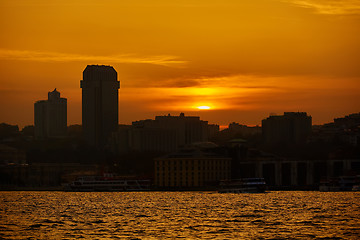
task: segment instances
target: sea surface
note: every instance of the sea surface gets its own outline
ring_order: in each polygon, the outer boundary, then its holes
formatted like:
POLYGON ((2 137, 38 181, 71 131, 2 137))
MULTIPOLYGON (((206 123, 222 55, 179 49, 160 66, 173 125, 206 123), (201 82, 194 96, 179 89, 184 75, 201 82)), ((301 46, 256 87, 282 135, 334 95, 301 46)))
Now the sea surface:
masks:
POLYGON ((162 239, 313 239, 360 239, 360 192, 298 192, 272 192, 261 194, 221 194, 213 192, 133 192, 101 193, 95 192, 85 193, 63 192, 0 192, 0 239, 162 239))

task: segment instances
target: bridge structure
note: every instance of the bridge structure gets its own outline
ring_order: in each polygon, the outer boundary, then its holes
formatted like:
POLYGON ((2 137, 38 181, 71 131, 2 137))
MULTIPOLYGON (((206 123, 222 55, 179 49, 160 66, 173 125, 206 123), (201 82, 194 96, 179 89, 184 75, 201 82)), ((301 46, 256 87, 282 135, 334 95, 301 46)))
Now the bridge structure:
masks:
POLYGON ((264 178, 269 186, 279 187, 310 186, 317 186, 320 182, 321 179, 328 178, 337 177, 345 175, 360 175, 360 159, 340 159, 318 160, 314 160, 282 159, 274 158, 273 160, 267 159, 254 159, 238 162, 237 165, 236 177, 240 177, 244 178, 249 177, 260 177, 264 178))

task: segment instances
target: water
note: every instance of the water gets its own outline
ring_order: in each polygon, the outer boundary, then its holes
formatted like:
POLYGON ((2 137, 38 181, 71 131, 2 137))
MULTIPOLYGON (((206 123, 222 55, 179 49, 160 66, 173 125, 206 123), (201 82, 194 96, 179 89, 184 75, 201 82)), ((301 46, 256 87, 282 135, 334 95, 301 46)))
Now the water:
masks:
POLYGON ((360 239, 360 192, 325 193, 319 192, 273 192, 262 194, 220 194, 213 192, 152 192, 114 193, 82 193, 60 192, 0 192, 0 239, 76 239, 80 238, 91 239, 170 239, 178 238, 191 239, 281 239, 289 238, 306 239, 360 239))

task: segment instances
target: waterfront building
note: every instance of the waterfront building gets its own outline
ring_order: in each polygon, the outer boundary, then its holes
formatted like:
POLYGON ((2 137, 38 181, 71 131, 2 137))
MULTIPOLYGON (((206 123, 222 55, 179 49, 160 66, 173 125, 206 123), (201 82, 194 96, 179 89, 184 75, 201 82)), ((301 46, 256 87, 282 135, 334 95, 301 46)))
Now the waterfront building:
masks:
POLYGON ((230 179, 231 169, 231 158, 226 157, 216 152, 217 147, 214 143, 205 142, 195 144, 182 148, 178 151, 159 158, 155 158, 155 185, 161 188, 192 188, 210 186, 216 186, 220 180, 226 179, 230 179))
POLYGON ((60 98, 60 93, 55 88, 54 91, 48 93, 48 100, 43 100, 37 101, 34 105, 34 128, 35 138, 40 139, 45 139, 51 137, 58 137, 65 136, 67 131, 67 98, 60 98))
MULTIPOLYGON (((68 163, 39 163, 23 164, 19 162, 18 164, 8 164, 4 165, 0 164, 0 190, 5 190, 28 189, 34 190, 43 189, 64 190, 63 185, 75 180, 76 176, 81 176, 85 174, 91 174, 95 175, 98 171, 99 166, 90 164, 68 163)), ((1 145, 0 150, 1 152, 1 145)))
POLYGON ((112 66, 96 65, 88 65, 83 72, 83 80, 80 82, 82 90, 82 123, 84 138, 89 144, 100 148, 104 147, 108 142, 109 138, 113 132, 117 131, 118 125, 118 90, 120 87, 120 83, 117 79, 117 73, 112 66))
POLYGON ((286 112, 281 116, 276 115, 274 116, 270 116, 266 119, 262 120, 262 131, 264 143, 269 145, 280 144, 304 144, 311 133, 312 129, 312 120, 311 116, 308 116, 306 112, 286 112))
POLYGON ((2 144, 0 144, 0 165, 4 165, 21 164, 26 164, 26 156, 25 152, 15 148, 2 144))

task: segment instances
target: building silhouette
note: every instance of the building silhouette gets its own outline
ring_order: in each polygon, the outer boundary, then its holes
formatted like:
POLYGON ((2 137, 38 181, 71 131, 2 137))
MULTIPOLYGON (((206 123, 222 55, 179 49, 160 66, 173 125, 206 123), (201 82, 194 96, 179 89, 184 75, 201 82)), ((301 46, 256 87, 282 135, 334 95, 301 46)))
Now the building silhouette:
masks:
POLYGON ((67 98, 60 98, 60 93, 55 88, 54 91, 48 93, 48 100, 43 100, 37 101, 34 105, 34 127, 35 138, 40 139, 45 139, 51 137, 58 137, 65 136, 67 131, 67 98))
POLYGON ((320 142, 328 143, 329 144, 337 142, 337 143, 341 142, 341 143, 346 145, 355 147, 360 146, 360 113, 354 113, 343 117, 334 119, 334 122, 332 122, 322 125, 313 126, 313 132, 311 138, 308 140, 313 143, 320 142))
POLYGON ((334 120, 334 124, 338 127, 345 129, 358 128, 356 127, 360 126, 360 113, 355 113, 351 114, 341 118, 335 118, 334 120))
POLYGON ((243 136, 250 136, 258 134, 261 134, 261 127, 257 126, 249 126, 241 124, 234 122, 233 122, 228 125, 228 131, 234 134, 240 134, 243 136))
POLYGON ((209 142, 200 142, 192 144, 180 149, 176 152, 154 159, 155 167, 154 183, 157 187, 173 189, 180 188, 180 189, 201 187, 217 185, 219 180, 230 178, 231 168, 231 158, 225 156, 217 153, 218 146, 216 144, 209 142))
POLYGON ((151 119, 142 120, 133 122, 132 125, 125 128, 120 128, 117 134, 113 134, 112 143, 112 147, 115 152, 142 151, 150 151, 169 152, 176 151, 179 147, 196 142, 203 142, 208 140, 209 125, 207 121, 200 120, 200 117, 196 116, 186 116, 183 112, 178 116, 173 116, 169 114, 164 116, 156 116, 155 120, 151 119))
POLYGON ((214 137, 219 133, 220 129, 219 125, 217 124, 208 124, 208 131, 206 132, 208 132, 207 136, 208 134, 208 139, 210 139, 214 137))
POLYGON ((82 90, 82 123, 84 138, 89 144, 102 149, 107 143, 112 132, 117 131, 118 125, 118 90, 120 87, 120 83, 117 79, 117 73, 112 66, 96 65, 88 65, 83 72, 83 80, 80 82, 82 90))
POLYGON ((286 112, 281 116, 270 116, 266 119, 262 120, 262 130, 264 143, 269 145, 282 144, 304 144, 311 133, 312 129, 312 117, 308 116, 306 112, 286 112))

